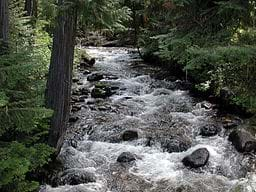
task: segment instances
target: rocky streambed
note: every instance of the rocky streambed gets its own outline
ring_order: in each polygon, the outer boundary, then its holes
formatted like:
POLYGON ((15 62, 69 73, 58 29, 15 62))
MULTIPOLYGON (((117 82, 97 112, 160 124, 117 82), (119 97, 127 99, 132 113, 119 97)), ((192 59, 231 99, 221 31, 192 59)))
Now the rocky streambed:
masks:
POLYGON ((96 59, 96 64, 92 67, 78 67, 73 82, 72 108, 68 133, 58 159, 64 166, 53 180, 53 186, 43 186, 41 191, 58 192, 200 192, 256 192, 255 153, 256 141, 252 134, 246 131, 242 119, 231 114, 222 114, 214 104, 190 96, 186 83, 164 75, 162 69, 144 64, 133 49, 123 48, 92 48, 87 48, 87 52, 96 59))

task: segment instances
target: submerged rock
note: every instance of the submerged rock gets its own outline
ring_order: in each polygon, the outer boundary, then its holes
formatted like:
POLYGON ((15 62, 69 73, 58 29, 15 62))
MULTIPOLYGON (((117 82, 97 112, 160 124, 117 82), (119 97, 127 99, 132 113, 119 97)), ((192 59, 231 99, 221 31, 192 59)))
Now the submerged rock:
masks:
POLYGON ((183 164, 188 167, 193 168, 198 168, 206 165, 209 159, 210 153, 209 155, 209 151, 205 148, 202 148, 195 150, 193 153, 185 157, 182 161, 183 164))
POLYGON ((125 141, 130 141, 138 139, 138 132, 134 130, 127 130, 123 132, 122 136, 122 140, 125 141))
POLYGON ((117 159, 117 162, 122 163, 128 163, 136 160, 135 155, 129 152, 124 152, 120 155, 119 156, 117 159))
POLYGON ((72 112, 76 112, 80 110, 81 110, 82 106, 80 105, 73 105, 71 109, 72 112))
POLYGON ((221 131, 221 128, 217 125, 213 124, 210 124, 206 125, 202 127, 201 127, 200 131, 200 135, 208 137, 216 135, 221 131))
POLYGON ((98 81, 103 79, 104 78, 103 74, 98 72, 93 72, 95 73, 90 73, 92 74, 88 75, 87 80, 90 81, 98 81))
POLYGON ((248 131, 242 130, 236 130, 230 133, 228 140, 229 139, 237 150, 237 151, 242 152, 249 152, 256 151, 256 141, 255 137, 252 136, 248 131))
POLYGON ((110 88, 106 87, 107 88, 94 88, 91 93, 91 97, 96 98, 106 98, 112 95, 113 94, 110 88))
POLYGON ((174 138, 166 140, 162 142, 161 141, 161 146, 164 150, 165 151, 170 153, 175 152, 181 152, 185 151, 191 147, 191 143, 188 139, 179 137, 175 138, 174 138))
POLYGON ((74 123, 79 120, 79 117, 75 116, 70 116, 69 118, 69 122, 72 123, 74 123))
POLYGON ((83 73, 85 75, 87 75, 91 73, 92 72, 88 70, 84 70, 83 73))
POLYGON ((72 79, 73 84, 74 83, 76 83, 80 81, 80 79, 75 77, 72 79))
POLYGON ((57 181, 57 185, 76 185, 93 182, 96 182, 96 178, 95 174, 86 170, 82 169, 78 169, 74 168, 76 169, 69 169, 65 171, 64 172, 60 177, 59 181, 57 181))

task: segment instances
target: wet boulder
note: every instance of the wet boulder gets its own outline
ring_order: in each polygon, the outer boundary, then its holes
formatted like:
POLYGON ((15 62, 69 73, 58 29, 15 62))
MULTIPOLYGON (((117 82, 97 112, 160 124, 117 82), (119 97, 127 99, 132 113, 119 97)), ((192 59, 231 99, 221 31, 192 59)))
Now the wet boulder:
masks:
POLYGON ((212 108, 212 104, 208 102, 202 102, 201 104, 200 102, 201 108, 203 108, 208 110, 212 108))
POLYGON ((193 168, 197 168, 202 167, 206 165, 209 159, 210 153, 209 155, 209 151, 205 148, 202 148, 195 150, 193 153, 185 157, 182 161, 183 164, 188 167, 193 168))
POLYGON ((87 75, 91 73, 92 72, 88 70, 84 70, 83 73, 85 75, 87 75))
POLYGON ((138 139, 138 132, 134 130, 127 130, 123 132, 122 136, 122 140, 125 141, 130 141, 138 139))
POLYGON ((91 73, 91 74, 87 76, 87 80, 91 82, 94 81, 98 81, 103 79, 104 78, 103 74, 98 72, 93 72, 95 73, 91 73))
POLYGON ((124 152, 118 156, 117 161, 117 162, 122 163, 128 163, 136 160, 135 155, 129 152, 124 152))
POLYGON ((207 137, 213 136, 218 134, 221 130, 221 127, 217 126, 219 125, 211 124, 207 124, 209 125, 205 125, 200 128, 200 135, 207 137))
POLYGON ((191 147, 191 143, 188 139, 179 137, 175 138, 173 138, 165 140, 161 142, 161 146, 165 152, 170 152, 168 153, 177 152, 182 152, 187 150, 191 147))
POLYGON ((236 130, 230 133, 228 140, 229 139, 237 150, 237 151, 242 152, 251 152, 256 151, 256 141, 255 137, 252 136, 248 131, 242 130, 236 130))
POLYGON ((222 117, 221 121, 222 120, 223 127, 226 129, 231 129, 236 127, 240 125, 241 123, 242 125, 243 120, 238 117, 234 116, 226 115, 228 116, 222 117))
POLYGON ((69 118, 69 122, 72 123, 74 123, 80 119, 76 116, 70 116, 69 118))
POLYGON ((81 110, 82 106, 80 105, 73 105, 71 108, 72 113, 73 112, 77 112, 77 111, 81 110))
POLYGON ((74 147, 72 148, 77 148, 77 141, 73 139, 69 139, 68 141, 68 145, 74 147))
POLYGON ((96 63, 96 59, 94 58, 89 58, 88 56, 86 57, 87 56, 82 56, 81 59, 80 64, 80 68, 91 67, 96 63))
POLYGON ((87 99, 88 96, 84 95, 82 96, 73 96, 72 95, 71 100, 76 103, 82 102, 86 101, 84 100, 87 99))
POLYGON ((72 79, 73 84, 74 83, 76 83, 80 81, 80 79, 75 77, 72 79))
POLYGON ((91 97, 96 98, 106 98, 112 95, 113 93, 109 87, 104 87, 106 88, 94 88, 91 93, 91 97))
POLYGON ((58 180, 57 185, 76 185, 88 183, 92 182, 96 182, 96 177, 94 173, 83 169, 79 169, 75 168, 73 169, 69 169, 63 172, 63 173, 60 177, 59 182, 58 180))

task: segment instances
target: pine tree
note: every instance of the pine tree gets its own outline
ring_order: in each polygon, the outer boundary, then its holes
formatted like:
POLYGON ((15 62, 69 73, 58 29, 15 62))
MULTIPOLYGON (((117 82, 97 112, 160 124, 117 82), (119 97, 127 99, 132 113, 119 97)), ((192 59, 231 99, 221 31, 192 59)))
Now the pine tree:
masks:
POLYGON ((0 147, 0 191, 11 192, 22 192, 33 191, 37 189, 39 183, 35 181, 35 178, 31 177, 31 172, 36 173, 44 165, 49 161, 49 156, 53 153, 53 149, 46 145, 46 139, 48 132, 48 118, 52 115, 52 111, 43 107, 44 101, 43 95, 45 86, 45 81, 44 77, 47 69, 47 60, 43 54, 47 53, 47 44, 39 44, 41 36, 40 30, 32 31, 27 19, 24 15, 24 5, 21 1, 11 0, 9 6, 10 25, 8 44, 8 51, 0 56, 0 147))

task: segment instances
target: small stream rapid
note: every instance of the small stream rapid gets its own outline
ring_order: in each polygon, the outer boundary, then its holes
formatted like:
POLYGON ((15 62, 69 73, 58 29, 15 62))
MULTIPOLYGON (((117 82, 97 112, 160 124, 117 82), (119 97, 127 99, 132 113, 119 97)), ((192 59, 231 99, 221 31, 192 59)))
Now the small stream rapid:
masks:
MULTIPOLYGON (((96 58, 96 64, 91 70, 103 73, 105 78, 99 81, 111 85, 115 90, 115 94, 105 99, 94 99, 89 96, 79 103, 81 109, 72 114, 80 119, 70 125, 66 140, 58 158, 64 164, 64 171, 59 173, 60 177, 67 171, 89 174, 94 182, 54 187, 46 186, 46 191, 53 192, 241 192, 256 192, 256 175, 251 163, 251 156, 243 155, 236 151, 227 138, 230 131, 223 128, 217 111, 212 104, 190 96, 188 91, 179 86, 180 81, 168 81, 158 77, 162 69, 144 64, 133 49, 123 48, 86 48, 89 55, 96 58), (187 168, 182 163, 182 159, 201 147, 209 149, 210 157, 206 166, 196 169, 187 168), (163 148, 163 143, 176 138, 189 142, 191 146, 187 151, 170 153, 163 148), (221 130, 217 135, 209 137, 200 136, 200 126, 213 125, 219 126, 221 130), (121 152, 130 152, 136 156, 136 162, 122 164, 116 161, 121 152), (131 141, 123 141, 122 135, 127 129, 138 133, 138 138, 131 141)), ((87 82, 87 73, 77 70, 76 77, 80 79, 78 84, 74 83, 73 89, 84 88, 91 91, 97 82, 87 82)))

